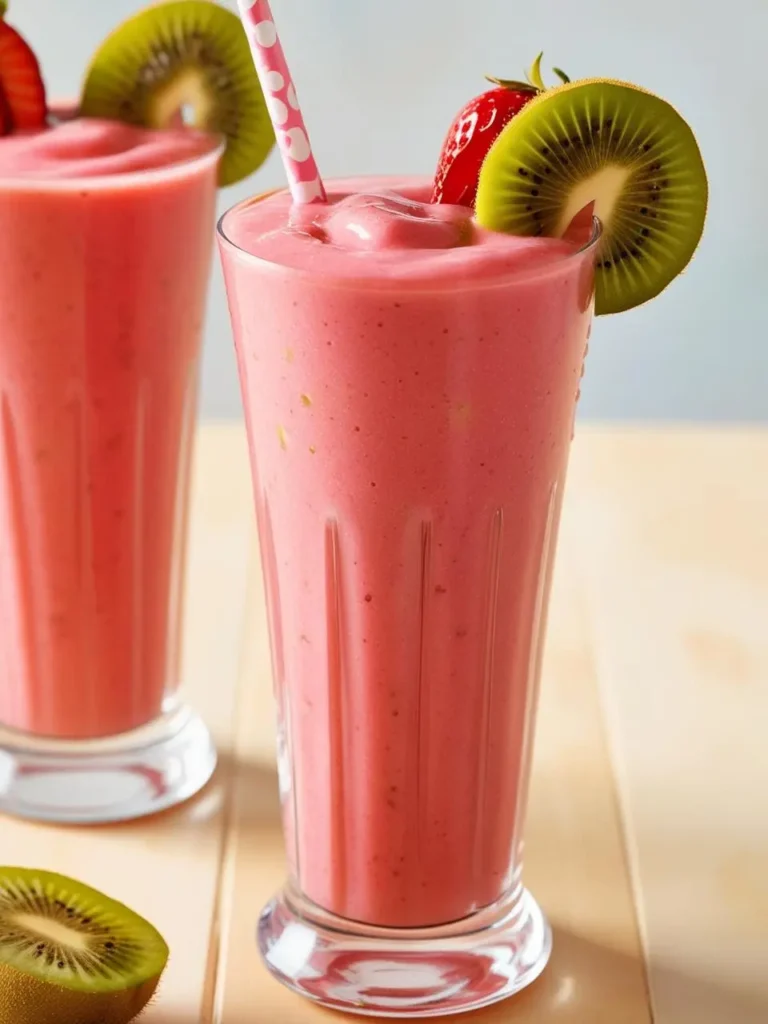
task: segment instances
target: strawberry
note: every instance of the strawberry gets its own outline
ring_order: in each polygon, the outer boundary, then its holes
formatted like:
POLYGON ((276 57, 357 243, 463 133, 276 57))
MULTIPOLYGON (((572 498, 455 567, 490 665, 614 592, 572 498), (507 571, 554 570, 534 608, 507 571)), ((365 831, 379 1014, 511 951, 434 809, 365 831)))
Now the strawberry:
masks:
POLYGON ((40 128, 45 125, 47 114, 45 89, 37 59, 29 46, 20 34, 3 20, 0 21, 0 106, 5 108, 10 118, 10 128, 16 130, 40 128))
MULTIPOLYGON (((474 207, 480 170, 487 153, 503 129, 520 110, 545 88, 540 69, 542 54, 534 62, 528 74, 529 82, 521 82, 490 78, 496 87, 481 94, 469 102, 454 119, 445 140, 436 172, 432 202, 453 204, 474 207)), ((567 76, 558 69, 554 71, 562 81, 568 81, 567 76)))
POLYGON ((505 126, 537 93, 534 88, 516 84, 514 86, 502 85, 483 93, 468 103, 454 119, 444 143, 435 179, 432 202, 474 206, 481 166, 492 144, 505 126))
POLYGON ((12 125, 11 124, 11 120, 10 111, 4 99, 2 92, 0 90, 0 137, 10 133, 12 125))
MULTIPOLYGON (((0 137, 11 132, 11 124, 10 111, 4 99, 2 91, 0 91, 0 137)), ((2 22, 7 9, 7 0, 0 0, 0 22, 2 22)))

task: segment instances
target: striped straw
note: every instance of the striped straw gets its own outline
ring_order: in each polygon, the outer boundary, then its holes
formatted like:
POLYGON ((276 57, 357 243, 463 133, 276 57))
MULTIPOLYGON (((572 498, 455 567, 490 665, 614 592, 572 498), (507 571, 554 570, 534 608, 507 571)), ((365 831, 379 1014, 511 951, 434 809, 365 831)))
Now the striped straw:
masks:
POLYGON ((250 46, 253 59, 271 117, 293 200, 296 204, 321 203, 326 202, 326 193, 311 148, 305 123, 300 110, 295 89, 279 38, 268 0, 238 0, 241 17, 250 46))

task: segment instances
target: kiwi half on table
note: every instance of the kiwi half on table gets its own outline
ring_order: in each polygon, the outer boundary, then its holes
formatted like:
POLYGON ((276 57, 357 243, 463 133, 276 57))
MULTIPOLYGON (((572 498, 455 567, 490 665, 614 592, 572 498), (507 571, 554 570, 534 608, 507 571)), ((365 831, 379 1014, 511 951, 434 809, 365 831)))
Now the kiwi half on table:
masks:
POLYGON ((592 200, 603 229, 596 260, 596 314, 616 313, 638 305, 658 295, 688 264, 703 232, 708 196, 707 178, 701 155, 690 127, 667 102, 630 84, 595 79, 578 81, 549 90, 531 101, 503 130, 489 151, 481 170, 476 203, 477 220, 482 226, 522 236, 561 236, 574 216, 592 200))
POLYGON ((275 142, 275 135, 242 24, 236 14, 208 0, 173 0, 147 8, 126 21, 105 40, 91 61, 83 88, 80 111, 82 115, 117 120, 151 128, 187 126, 224 135, 226 143, 219 174, 219 185, 226 186, 247 177, 263 163, 275 142))
POLYGON ((14 867, 0 867, 0 1024, 125 1024, 141 1012, 153 994, 168 959, 168 947, 154 927, 127 907, 78 882, 55 873, 14 867))

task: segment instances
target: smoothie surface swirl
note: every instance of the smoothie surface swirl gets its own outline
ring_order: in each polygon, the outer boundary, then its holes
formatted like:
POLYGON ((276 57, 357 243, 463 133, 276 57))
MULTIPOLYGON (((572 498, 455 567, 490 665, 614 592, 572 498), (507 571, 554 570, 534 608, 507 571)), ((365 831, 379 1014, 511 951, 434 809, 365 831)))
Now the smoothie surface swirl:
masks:
POLYGON ((50 179, 92 178, 127 174, 173 166, 211 153, 220 143, 216 136, 186 128, 157 130, 142 128, 114 121, 86 118, 76 119, 39 131, 21 132, 0 138, 0 178, 50 179))
POLYGON ((294 206, 287 191, 242 204, 224 218, 223 233, 232 243, 249 254, 281 266, 337 278, 428 282, 457 277, 475 282, 499 277, 517 271, 528 273, 546 269, 575 252, 573 244, 558 239, 517 237, 483 229, 476 224, 471 211, 464 207, 429 203, 431 183, 418 178, 407 177, 400 179, 351 179, 335 183, 326 206, 294 206))

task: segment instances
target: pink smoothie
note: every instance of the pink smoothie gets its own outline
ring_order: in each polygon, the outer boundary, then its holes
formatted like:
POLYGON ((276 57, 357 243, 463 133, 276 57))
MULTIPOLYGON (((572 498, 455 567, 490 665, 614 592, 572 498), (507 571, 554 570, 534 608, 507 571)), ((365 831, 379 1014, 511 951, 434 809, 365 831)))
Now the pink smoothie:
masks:
POLYGON ((63 739, 116 735, 155 719, 178 680, 178 640, 187 484, 215 200, 218 139, 187 131, 153 132, 109 122, 76 120, 47 131, 0 139, 0 726, 63 739))
POLYGON ((426 183, 395 179, 336 183, 332 206, 292 211, 283 193, 235 208, 223 222, 223 254, 250 437, 281 725, 285 828, 295 881, 309 898, 338 915, 378 925, 419 926, 454 921, 494 901, 518 882, 523 815, 547 596, 570 438, 591 315, 592 255, 555 240, 517 238, 480 231, 463 208, 423 206, 430 192, 426 183))

